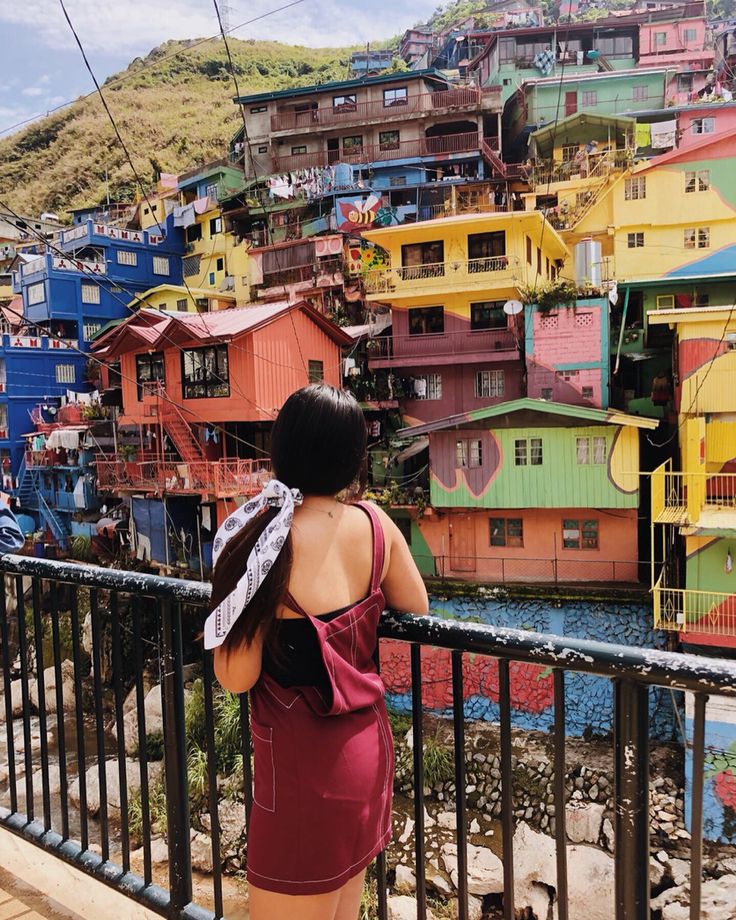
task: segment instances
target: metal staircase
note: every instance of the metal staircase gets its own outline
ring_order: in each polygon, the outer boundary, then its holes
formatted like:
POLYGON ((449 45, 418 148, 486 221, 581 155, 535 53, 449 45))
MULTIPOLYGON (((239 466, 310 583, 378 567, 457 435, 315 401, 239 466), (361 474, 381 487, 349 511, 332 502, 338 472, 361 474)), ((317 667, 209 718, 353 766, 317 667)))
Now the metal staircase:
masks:
POLYGON ((56 542, 60 547, 65 548, 68 540, 71 535, 71 530, 70 523, 66 516, 57 514, 47 503, 39 490, 38 495, 39 502, 38 509, 41 515, 43 522, 49 530, 56 542))
POLYGON ((21 463, 17 477, 17 486, 14 495, 22 508, 36 508, 38 490, 36 486, 36 478, 33 473, 26 468, 25 457, 21 463))
POLYGON ((501 176, 505 178, 507 174, 507 169, 506 165, 495 150, 489 145, 485 139, 481 140, 481 152, 483 157, 490 166, 501 176))
POLYGON ((165 431, 174 445, 184 463, 205 462, 207 459, 201 446, 194 436, 191 427, 178 406, 162 399, 159 404, 159 415, 165 431))
POLYGON ((28 470, 24 458, 18 472, 17 480, 18 486, 14 493, 21 509, 35 511, 39 516, 41 525, 47 527, 53 538, 60 547, 66 548, 67 542, 71 535, 70 521, 68 515, 60 514, 50 507, 44 497, 40 488, 40 472, 36 470, 28 470))

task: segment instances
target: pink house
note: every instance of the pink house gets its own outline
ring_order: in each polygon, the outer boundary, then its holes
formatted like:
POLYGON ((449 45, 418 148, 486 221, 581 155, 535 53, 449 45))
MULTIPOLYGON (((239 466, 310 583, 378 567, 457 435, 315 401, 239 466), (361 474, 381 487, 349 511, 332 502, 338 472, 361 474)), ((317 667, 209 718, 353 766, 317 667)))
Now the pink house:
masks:
POLYGON ((574 405, 584 405, 599 408, 607 408, 609 399, 608 387, 610 359, 608 301, 605 297, 586 300, 578 300, 573 308, 564 306, 545 312, 533 305, 526 306, 525 321, 527 383, 527 396, 574 405))
POLYGON ((714 58, 714 48, 706 46, 706 19, 702 17, 690 17, 667 21, 658 21, 644 22, 640 23, 638 66, 649 67, 665 65, 690 65, 693 69, 706 70, 711 66, 714 58))
POLYGON ((684 109, 678 109, 676 114, 678 125, 678 150, 685 150, 736 132, 736 102, 711 102, 698 105, 691 105, 684 109))

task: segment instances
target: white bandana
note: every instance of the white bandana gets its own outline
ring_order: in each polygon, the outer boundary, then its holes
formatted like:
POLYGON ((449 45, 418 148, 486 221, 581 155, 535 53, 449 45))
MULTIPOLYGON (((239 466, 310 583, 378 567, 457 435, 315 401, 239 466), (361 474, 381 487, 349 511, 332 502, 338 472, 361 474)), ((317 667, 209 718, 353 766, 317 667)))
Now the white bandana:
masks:
POLYGON ((267 505, 280 508, 279 513, 264 530, 249 555, 245 571, 232 592, 208 616, 204 629, 204 648, 212 649, 222 644, 237 620, 254 596, 285 544, 293 518, 295 505, 300 505, 304 499, 298 489, 291 489, 278 480, 274 479, 269 481, 259 496, 245 503, 225 520, 216 534, 213 546, 213 563, 215 564, 227 543, 267 505))

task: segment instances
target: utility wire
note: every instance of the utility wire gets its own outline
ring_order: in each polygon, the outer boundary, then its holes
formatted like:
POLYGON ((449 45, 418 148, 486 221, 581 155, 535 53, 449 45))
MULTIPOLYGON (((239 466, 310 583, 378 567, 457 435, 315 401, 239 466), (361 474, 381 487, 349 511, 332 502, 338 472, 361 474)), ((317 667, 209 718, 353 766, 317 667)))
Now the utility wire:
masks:
MULTIPOLYGON (((115 78, 105 83, 106 88, 114 88, 127 80, 138 76, 147 70, 159 66, 167 60, 184 55, 199 46, 220 39, 220 32, 212 36, 194 41, 182 48, 161 57, 157 57, 146 64, 132 71, 127 71, 115 78)), ((75 99, 64 102, 48 110, 44 113, 39 113, 0 131, 0 136, 11 133, 27 124, 31 123, 42 117, 46 117, 78 101, 83 101, 93 96, 93 91, 75 99)), ((231 34, 246 26, 286 10, 305 2, 305 0, 293 0, 293 2, 280 6, 229 28, 225 31, 231 34)))

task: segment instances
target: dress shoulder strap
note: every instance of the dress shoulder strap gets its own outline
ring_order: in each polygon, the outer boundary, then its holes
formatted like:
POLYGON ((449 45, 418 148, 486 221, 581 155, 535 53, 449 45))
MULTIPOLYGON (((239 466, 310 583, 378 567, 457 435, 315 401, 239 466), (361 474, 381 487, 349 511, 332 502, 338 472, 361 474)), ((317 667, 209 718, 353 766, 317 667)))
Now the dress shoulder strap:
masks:
POLYGON ((285 605, 295 612, 301 615, 301 616, 309 618, 309 616, 295 599, 291 593, 292 592, 287 592, 284 601, 285 605))
POLYGON ((367 502, 361 501, 356 503, 369 517, 372 525, 373 541, 373 554, 370 587, 371 595, 379 589, 383 570, 385 555, 385 538, 383 528, 380 520, 373 506, 367 502))

